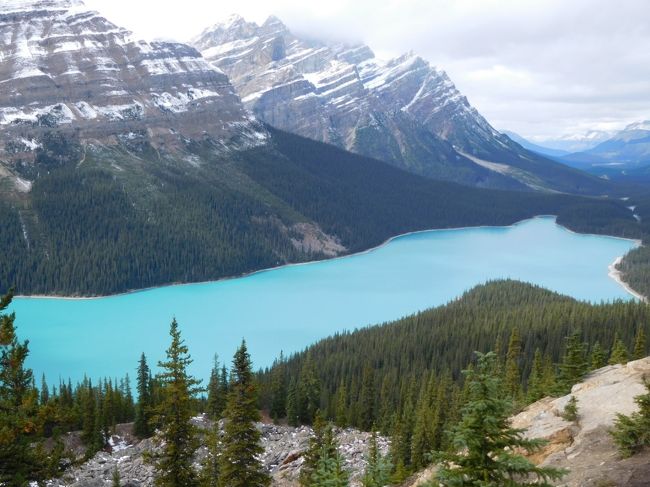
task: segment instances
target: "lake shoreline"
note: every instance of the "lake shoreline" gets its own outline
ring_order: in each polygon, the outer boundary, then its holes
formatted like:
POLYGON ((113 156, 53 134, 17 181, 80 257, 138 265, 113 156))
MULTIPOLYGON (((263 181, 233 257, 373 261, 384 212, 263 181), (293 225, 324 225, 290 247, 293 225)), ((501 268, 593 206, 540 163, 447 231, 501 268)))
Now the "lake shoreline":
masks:
MULTIPOLYGON (((376 246, 357 252, 324 259, 290 263, 248 272, 242 274, 203 281, 187 282, 178 282, 158 285, 139 289, 135 289, 113 294, 86 296, 44 295, 18 295, 14 298, 27 300, 32 299, 48 299, 82 301, 87 300, 96 300, 121 297, 163 288, 196 285, 214 283, 249 277, 266 272, 292 267, 327 262, 364 255, 374 252, 388 245, 395 240, 405 237, 423 233, 449 231, 454 231, 491 228, 513 228, 526 222, 538 219, 555 218, 555 224, 564 230, 576 235, 605 237, 633 242, 638 246, 642 245, 642 240, 615 236, 577 232, 557 223, 557 215, 547 214, 545 215, 538 215, 520 220, 508 225, 484 225, 417 230, 393 236, 376 246)), ((621 279, 620 272, 616 276, 611 270, 612 266, 621 261, 624 256, 619 256, 614 263, 609 266, 610 271, 608 275, 630 294, 638 299, 647 300, 631 288, 621 279)))
POLYGON ((622 272, 618 269, 618 265, 622 262, 623 258, 624 257, 620 256, 615 259, 615 261, 608 267, 609 271, 608 276, 618 283, 621 286, 630 294, 642 302, 648 302, 647 298, 630 287, 628 283, 623 280, 622 276, 622 272))

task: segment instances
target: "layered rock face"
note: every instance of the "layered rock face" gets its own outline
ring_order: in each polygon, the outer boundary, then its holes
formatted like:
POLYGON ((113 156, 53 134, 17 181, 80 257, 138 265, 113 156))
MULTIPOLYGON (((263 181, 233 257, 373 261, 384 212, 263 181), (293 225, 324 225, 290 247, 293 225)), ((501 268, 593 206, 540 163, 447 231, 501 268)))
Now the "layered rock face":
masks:
POLYGON ((0 160, 15 168, 33 161, 46 135, 54 133, 82 142, 117 145, 122 140, 144 139, 158 150, 182 146, 186 139, 198 140, 208 137, 222 142, 245 135, 252 144, 265 138, 265 133, 252 121, 225 75, 207 63, 194 48, 181 44, 157 42, 151 43, 135 39, 130 32, 114 25, 97 13, 90 10, 79 0, 4 0, 0 4, 0 153, 0 160))
MULTIPOLYGON (((569 189, 576 185, 560 183, 561 175, 546 175, 542 166, 554 164, 528 152, 492 127, 457 89, 446 73, 432 66, 424 59, 412 53, 387 61, 377 60, 368 46, 310 41, 294 36, 278 18, 271 17, 261 26, 237 16, 206 30, 192 42, 213 65, 223 70, 231 79, 246 106, 260 119, 276 127, 314 139, 332 143, 361 154, 380 159, 422 175, 475 185, 516 189, 569 189)), ((567 169, 556 165, 561 174, 567 169)))

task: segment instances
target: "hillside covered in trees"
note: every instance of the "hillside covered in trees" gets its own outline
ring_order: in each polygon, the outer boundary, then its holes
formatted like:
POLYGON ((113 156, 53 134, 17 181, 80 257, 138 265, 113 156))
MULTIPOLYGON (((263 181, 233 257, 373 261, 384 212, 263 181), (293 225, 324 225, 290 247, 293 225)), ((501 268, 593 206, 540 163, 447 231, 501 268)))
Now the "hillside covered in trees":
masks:
POLYGON ((535 286, 514 281, 498 281, 477 287, 447 305, 422 312, 395 322, 341 334, 325 339, 292 357, 279 359, 271 369, 259 373, 262 386, 262 405, 278 418, 286 417, 290 423, 308 422, 317 409, 339 425, 351 425, 363 429, 377 428, 394 437, 394 459, 404 475, 425 465, 428 451, 448 446, 447 430, 460 419, 458 415, 466 394, 461 372, 472 360, 474 352, 494 350, 498 357, 498 372, 505 384, 504 394, 512 399, 516 409, 547 395, 564 394, 590 370, 612 363, 621 363, 648 355, 646 338, 650 332, 650 308, 644 303, 625 301, 595 305, 578 301, 535 286))
POLYGON ((65 145, 55 143, 45 152, 60 155, 37 163, 39 174, 28 193, 14 193, 0 186, 0 246, 0 285, 15 287, 18 294, 101 295, 177 282, 193 282, 237 275, 262 268, 362 250, 379 244, 394 235, 416 230, 478 225, 505 225, 540 214, 556 214, 560 223, 579 231, 640 237, 641 227, 622 202, 565 195, 483 190, 419 177, 385 164, 326 145, 270 129, 274 143, 236 153, 220 154, 195 142, 188 147, 188 160, 200 161, 195 164, 165 158, 147 145, 88 151, 82 165, 76 159, 83 151, 72 142, 65 145), (330 243, 322 246, 303 245, 313 241, 330 243))

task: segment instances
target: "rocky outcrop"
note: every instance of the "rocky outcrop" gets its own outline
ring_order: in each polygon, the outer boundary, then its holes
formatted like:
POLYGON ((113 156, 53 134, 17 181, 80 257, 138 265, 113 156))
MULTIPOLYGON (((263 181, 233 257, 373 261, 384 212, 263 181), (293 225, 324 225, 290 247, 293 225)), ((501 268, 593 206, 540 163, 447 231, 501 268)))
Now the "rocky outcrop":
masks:
MULTIPOLYGON (((537 464, 567 469, 569 473, 556 485, 564 487, 647 487, 650 483, 650 451, 645 451, 626 459, 620 456, 609 433, 618 413, 628 415, 636 411, 635 397, 646 392, 643 380, 650 380, 650 357, 623 365, 608 366, 593 372, 582 382, 572 388, 571 394, 557 398, 545 398, 531 405, 512 419, 512 426, 526 430, 526 436, 530 438, 541 438, 548 441, 544 449, 530 457, 537 464), (562 418, 566 406, 572 396, 576 398, 578 407, 578 419, 572 422, 562 418)), ((426 484, 435 474, 435 466, 415 475, 400 487, 418 487, 426 484)))
POLYGON ((594 189, 600 185, 595 178, 585 177, 528 152, 492 127, 459 91, 444 71, 435 68, 420 56, 410 53, 387 61, 379 60, 368 46, 306 40, 294 35, 277 17, 271 17, 260 26, 237 16, 204 31, 193 43, 213 65, 224 71, 231 79, 246 106, 260 119, 278 128, 314 139, 331 143, 364 155, 380 159, 422 175, 474 185, 514 189, 549 188, 578 191, 581 183, 594 189))
MULTIPOLYGON (((118 435, 110 438, 111 451, 103 451, 87 462, 66 472, 61 478, 48 482, 49 487, 103 487, 109 484, 114 471, 118 469, 124 487, 148 487, 153 485, 154 472, 152 466, 145 461, 143 453, 157 450, 159 446, 155 439, 137 441, 131 436, 127 425, 121 425, 118 429, 118 435)), ((307 427, 294 428, 260 423, 258 427, 262 434, 262 443, 264 450, 261 460, 273 478, 272 485, 278 487, 298 487, 298 478, 303 462, 303 456, 307 449, 312 430, 307 427)), ((344 468, 350 472, 352 486, 360 486, 360 478, 365 470, 370 434, 351 429, 337 429, 336 434, 340 452, 344 461, 344 468)), ((384 454, 388 453, 389 445, 385 438, 378 437, 379 450, 384 454)), ((212 425, 200 416, 194 419, 195 424, 203 429, 212 425)), ((196 457, 197 469, 206 452, 205 447, 200 447, 196 457)), ((71 446, 77 443, 72 441, 71 446)))
POLYGON ((113 24, 97 13, 85 7, 81 0, 4 0, 0 4, 0 161, 5 163, 5 170, 28 177, 34 173, 28 169, 35 161, 48 162, 48 158, 69 156, 75 163, 83 160, 83 145, 125 145, 148 144, 158 151, 171 151, 186 146, 190 140, 209 139, 232 146, 261 144, 268 135, 245 110, 227 77, 204 60, 197 50, 187 45, 164 42, 147 42, 137 39, 128 31, 113 24))
POLYGON ((533 404, 513 419, 513 426, 527 429, 527 436, 547 439, 549 442, 545 449, 533 458, 539 463, 568 469, 569 473, 559 485, 577 487, 593 485, 622 486, 647 486, 650 478, 650 452, 645 452, 628 459, 622 459, 618 453, 609 433, 614 423, 617 413, 628 415, 638 409, 633 399, 645 392, 644 379, 650 379, 650 357, 623 365, 608 366, 592 373, 581 383, 574 386, 570 395, 554 399, 547 398, 533 404), (561 415, 571 396, 576 397, 578 408, 578 419, 574 423, 563 420, 561 415))

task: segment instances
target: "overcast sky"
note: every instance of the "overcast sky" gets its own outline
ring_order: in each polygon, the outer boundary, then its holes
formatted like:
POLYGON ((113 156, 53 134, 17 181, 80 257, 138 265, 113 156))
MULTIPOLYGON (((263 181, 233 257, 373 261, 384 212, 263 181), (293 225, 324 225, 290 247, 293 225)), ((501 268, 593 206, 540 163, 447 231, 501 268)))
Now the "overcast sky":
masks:
POLYGON ((383 57, 413 50, 446 71, 470 101, 496 128, 512 130, 538 141, 563 135, 621 128, 628 123, 650 118, 650 0, 334 0, 316 1, 300 0, 86 0, 87 4, 100 11, 111 20, 148 39, 160 37, 187 40, 232 13, 238 13, 250 20, 261 22, 270 14, 278 15, 294 32, 325 38, 364 42, 383 57))

